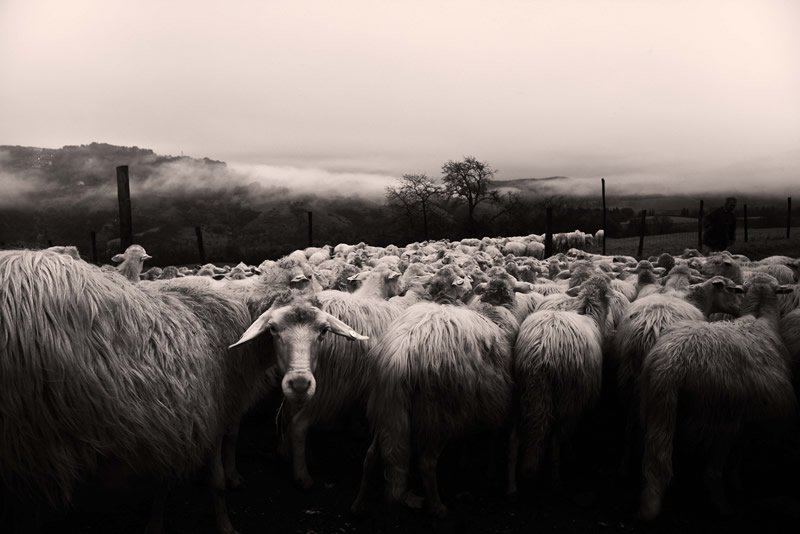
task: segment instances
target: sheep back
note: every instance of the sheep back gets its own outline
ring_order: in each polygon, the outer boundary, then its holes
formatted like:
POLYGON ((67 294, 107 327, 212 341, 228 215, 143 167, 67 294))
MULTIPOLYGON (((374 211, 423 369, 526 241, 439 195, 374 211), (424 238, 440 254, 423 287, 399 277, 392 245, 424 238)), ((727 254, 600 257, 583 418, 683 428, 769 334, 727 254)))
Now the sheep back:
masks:
POLYGON ((56 505, 68 504, 75 482, 96 470, 100 458, 114 458, 129 466, 133 472, 168 478, 184 477, 203 463, 221 437, 224 422, 237 403, 225 396, 232 386, 242 386, 255 371, 242 367, 237 380, 232 369, 237 358, 227 357, 225 349, 250 321, 244 305, 210 291, 161 287, 152 289, 158 298, 139 286, 122 282, 121 277, 64 255, 29 251, 0 252, 1 299, 0 304, 0 405, 4 411, 0 423, 0 475, 6 485, 56 505))

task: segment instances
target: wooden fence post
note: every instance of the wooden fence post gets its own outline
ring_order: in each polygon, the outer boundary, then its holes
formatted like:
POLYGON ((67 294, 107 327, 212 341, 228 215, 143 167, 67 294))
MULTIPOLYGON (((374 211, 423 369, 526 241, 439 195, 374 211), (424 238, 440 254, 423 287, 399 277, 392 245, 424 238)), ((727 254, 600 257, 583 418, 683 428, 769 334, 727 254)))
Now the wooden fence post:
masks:
POLYGON ((643 253, 644 238, 646 230, 646 223, 647 209, 642 210, 642 217, 641 222, 640 237, 638 249, 637 259, 640 260, 642 259, 643 253))
POLYGON ((200 259, 200 264, 206 264, 206 257, 203 240, 202 232, 200 226, 196 226, 195 229, 200 259))
POLYGON ((545 243, 545 248, 544 257, 547 258, 551 257, 553 252, 553 245, 552 222, 552 217, 553 209, 550 205, 546 209, 546 222, 545 243))
POLYGON ((787 197, 787 219, 786 238, 788 239, 790 238, 791 218, 791 197, 787 197))
POLYGON ((91 230, 90 234, 91 244, 91 248, 92 262, 96 264, 98 263, 97 249, 96 244, 96 232, 91 230))
POLYGON ((700 204, 698 216, 698 251, 702 251, 703 246, 703 229, 704 207, 704 201, 700 199, 700 204))
POLYGON ((120 252, 124 252, 132 243, 132 225, 131 204, 129 184, 129 173, 127 165, 116 166, 117 177, 120 229, 120 252))
POLYGON ((313 242, 312 235, 312 212, 308 210, 308 246, 311 247, 313 242))
POLYGON ((606 222, 606 200, 605 183, 605 179, 603 178, 601 179, 602 187, 602 225, 603 233, 602 254, 606 256, 606 241, 607 237, 606 222))
POLYGON ((747 208, 747 204, 743 204, 744 232, 744 242, 747 243, 748 241, 748 221, 747 208))

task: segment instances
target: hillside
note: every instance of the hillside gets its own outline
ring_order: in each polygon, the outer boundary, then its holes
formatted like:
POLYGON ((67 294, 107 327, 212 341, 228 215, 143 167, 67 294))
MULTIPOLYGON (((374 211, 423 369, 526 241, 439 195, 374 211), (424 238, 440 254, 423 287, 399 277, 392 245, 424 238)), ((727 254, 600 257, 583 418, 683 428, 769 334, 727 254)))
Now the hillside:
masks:
MULTIPOLYGON (((305 188, 300 183, 297 169, 272 167, 273 176, 266 180, 256 169, 247 169, 214 160, 155 154, 151 149, 95 143, 56 149, 0 145, 0 247, 45 247, 48 243, 77 245, 85 257, 91 258, 91 233, 95 231, 99 261, 107 262, 119 248, 119 232, 116 166, 129 166, 134 238, 154 256, 154 265, 198 262, 195 227, 201 227, 208 261, 262 261, 308 246, 308 211, 313 213, 312 233, 313 245, 366 242, 374 245, 403 244, 425 238, 420 223, 401 211, 386 209, 382 183, 368 183, 370 175, 328 173, 323 180, 306 179, 305 188)), ((555 176, 495 181, 498 191, 518 195, 518 203, 498 205, 482 204, 476 214, 480 235, 516 235, 545 232, 545 203, 555 206, 554 232, 580 230, 593 232, 602 226, 600 180, 555 176)), ((608 183, 609 236, 635 235, 639 211, 649 210, 648 225, 651 232, 687 231, 695 227, 699 198, 626 193, 621 184, 608 183)), ((464 208, 451 201, 431 216, 430 238, 464 238, 464 208)), ((785 199, 750 196, 750 217, 763 216, 759 226, 785 225, 785 199)), ((705 197, 707 209, 721 203, 723 195, 705 197)))

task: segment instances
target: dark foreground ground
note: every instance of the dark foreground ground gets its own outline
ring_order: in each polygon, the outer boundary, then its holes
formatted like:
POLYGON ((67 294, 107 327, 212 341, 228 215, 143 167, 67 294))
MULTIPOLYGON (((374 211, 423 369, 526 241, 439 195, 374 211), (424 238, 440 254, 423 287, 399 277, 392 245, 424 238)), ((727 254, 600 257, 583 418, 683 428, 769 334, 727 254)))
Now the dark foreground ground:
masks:
MULTIPOLYGON (((637 520, 638 482, 620 482, 615 475, 619 462, 620 426, 608 409, 599 409, 587 421, 570 450, 564 452, 562 486, 557 489, 545 479, 521 484, 520 494, 514 499, 506 498, 501 489, 487 479, 484 462, 467 460, 479 439, 447 448, 439 464, 440 493, 451 514, 444 521, 431 518, 424 511, 385 507, 380 501, 381 483, 377 480, 373 509, 363 517, 354 517, 348 510, 359 488, 361 465, 369 440, 365 429, 312 433, 310 469, 317 485, 308 492, 294 488, 288 464, 276 455, 275 404, 273 398, 244 419, 239 446, 239 470, 248 479, 245 489, 229 492, 228 503, 232 522, 241 534, 277 532, 312 534, 382 533, 443 533, 588 532, 617 533, 800 532, 800 433, 796 422, 790 434, 756 444, 745 455, 742 471, 744 489, 729 493, 736 512, 728 518, 712 513, 701 479, 692 463, 678 464, 661 519, 648 524, 637 520)), ((48 534, 85 533, 124 534, 144 532, 150 505, 147 494, 86 490, 70 512, 52 515, 43 530, 48 534)), ((170 495, 166 517, 167 530, 174 534, 215 533, 213 507, 201 475, 175 488, 170 495)), ((412 475, 411 486, 419 483, 412 475)))

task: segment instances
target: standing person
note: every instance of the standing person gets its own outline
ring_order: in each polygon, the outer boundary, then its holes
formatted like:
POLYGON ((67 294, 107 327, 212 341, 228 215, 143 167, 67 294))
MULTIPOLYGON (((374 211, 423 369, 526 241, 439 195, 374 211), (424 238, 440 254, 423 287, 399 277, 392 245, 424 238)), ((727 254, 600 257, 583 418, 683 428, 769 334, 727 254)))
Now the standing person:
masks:
POLYGON ((733 197, 727 197, 725 201, 724 205, 714 210, 705 217, 704 226, 703 244, 708 247, 709 251, 718 251, 727 249, 735 240, 736 222, 736 216, 734 212, 736 205, 736 199, 733 197))

